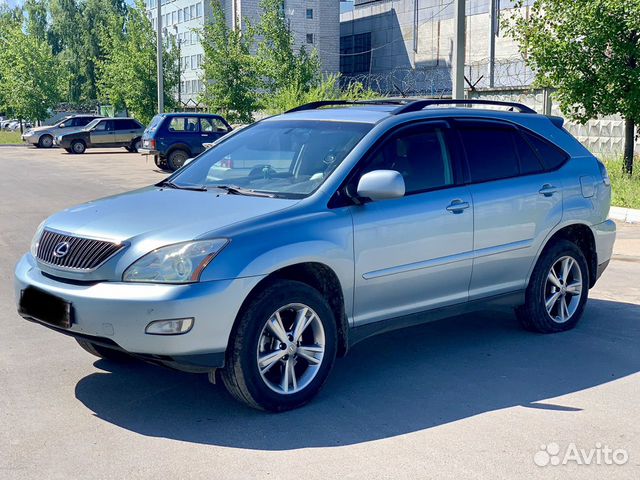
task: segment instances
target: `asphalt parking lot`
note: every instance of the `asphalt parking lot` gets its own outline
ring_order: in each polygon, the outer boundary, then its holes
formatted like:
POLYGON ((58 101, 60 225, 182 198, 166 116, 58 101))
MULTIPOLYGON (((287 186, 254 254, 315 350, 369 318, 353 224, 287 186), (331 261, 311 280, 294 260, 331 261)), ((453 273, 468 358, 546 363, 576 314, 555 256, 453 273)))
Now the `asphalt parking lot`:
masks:
POLYGON ((0 478, 23 479, 43 478, 78 479, 100 478, 315 479, 339 478, 394 479, 439 478, 640 478, 640 226, 622 225, 615 257, 591 295, 584 318, 576 330, 549 336, 524 333, 509 312, 472 315, 378 336, 356 346, 346 358, 339 360, 324 390, 313 403, 302 409, 278 415, 253 411, 233 401, 220 386, 209 385, 205 376, 180 373, 145 364, 117 365, 89 356, 71 339, 21 319, 15 312, 12 284, 13 266, 28 246, 35 228, 46 215, 77 203, 154 183, 164 178, 151 159, 119 150, 91 150, 77 157, 58 150, 43 151, 22 147, 0 147, 0 277, 3 282, 0 296, 0 478), (560 461, 571 446, 591 454, 589 465, 560 461), (605 448, 623 451, 627 459, 622 465, 604 463, 605 448))

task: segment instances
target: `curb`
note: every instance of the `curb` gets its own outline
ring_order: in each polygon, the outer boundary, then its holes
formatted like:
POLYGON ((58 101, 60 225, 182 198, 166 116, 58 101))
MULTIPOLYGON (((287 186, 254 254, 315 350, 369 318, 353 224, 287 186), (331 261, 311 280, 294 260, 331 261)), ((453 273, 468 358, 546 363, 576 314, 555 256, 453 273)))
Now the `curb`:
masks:
POLYGON ((0 147, 19 147, 23 146, 26 147, 27 145, 22 143, 20 144, 0 144, 0 147))
POLYGON ((609 214, 609 218, 620 221, 626 223, 636 224, 640 224, 640 210, 636 209, 617 207, 612 206, 609 214))

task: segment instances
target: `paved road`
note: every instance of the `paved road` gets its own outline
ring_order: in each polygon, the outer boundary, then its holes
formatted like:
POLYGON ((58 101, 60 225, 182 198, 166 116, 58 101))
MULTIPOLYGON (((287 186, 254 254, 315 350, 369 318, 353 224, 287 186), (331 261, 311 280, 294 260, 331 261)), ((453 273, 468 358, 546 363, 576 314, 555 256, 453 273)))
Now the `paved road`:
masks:
POLYGON ((95 359, 81 350, 74 341, 17 317, 10 286, 13 267, 39 222, 51 212, 86 200, 157 182, 163 175, 141 156, 93 150, 83 156, 22 148, 0 147, 0 276, 4 282, 0 298, 0 478, 23 479, 44 478, 77 479, 101 478, 314 479, 341 478, 385 479, 448 478, 640 478, 640 227, 624 226, 620 251, 594 291, 581 325, 573 331, 553 336, 532 335, 519 329, 511 313, 495 313, 467 316, 379 336, 356 346, 347 358, 339 360, 327 385, 315 402, 303 409, 278 415, 249 410, 231 400, 219 386, 209 385, 203 376, 184 374, 144 364, 121 366, 95 359), (533 461, 550 459, 540 446, 558 443, 562 457, 571 444, 586 450, 625 449, 629 457, 625 465, 564 465, 540 467, 533 461))

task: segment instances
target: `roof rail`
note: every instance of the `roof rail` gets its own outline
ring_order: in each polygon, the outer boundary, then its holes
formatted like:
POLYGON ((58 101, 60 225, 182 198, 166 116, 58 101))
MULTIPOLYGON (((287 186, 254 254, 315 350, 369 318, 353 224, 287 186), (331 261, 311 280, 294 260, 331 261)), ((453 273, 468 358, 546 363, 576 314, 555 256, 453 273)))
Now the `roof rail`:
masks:
POLYGON ((462 100, 440 99, 427 99, 425 100, 416 100, 406 104, 394 110, 392 114, 396 115, 406 113, 418 111, 426 107, 436 105, 466 105, 470 106, 475 104, 482 105, 486 105, 510 107, 512 109, 516 109, 521 113, 531 113, 535 114, 538 112, 523 104, 515 102, 484 100, 462 100))
POLYGON ((290 113, 294 112, 318 109, 327 106, 354 105, 408 105, 413 101, 409 99, 402 99, 390 98, 386 99, 382 98, 383 99, 361 100, 354 101, 350 100, 331 100, 317 101, 304 104, 286 111, 285 113, 290 113))

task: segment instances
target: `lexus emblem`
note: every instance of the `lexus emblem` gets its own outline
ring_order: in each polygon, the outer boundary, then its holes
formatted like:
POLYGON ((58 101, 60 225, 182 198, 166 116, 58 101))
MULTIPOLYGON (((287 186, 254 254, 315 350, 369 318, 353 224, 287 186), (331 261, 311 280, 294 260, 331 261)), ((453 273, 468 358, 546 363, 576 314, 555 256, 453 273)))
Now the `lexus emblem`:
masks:
POLYGON ((59 243, 55 246, 53 253, 54 256, 58 258, 62 258, 66 256, 69 252, 70 248, 70 246, 69 242, 64 241, 59 243))

